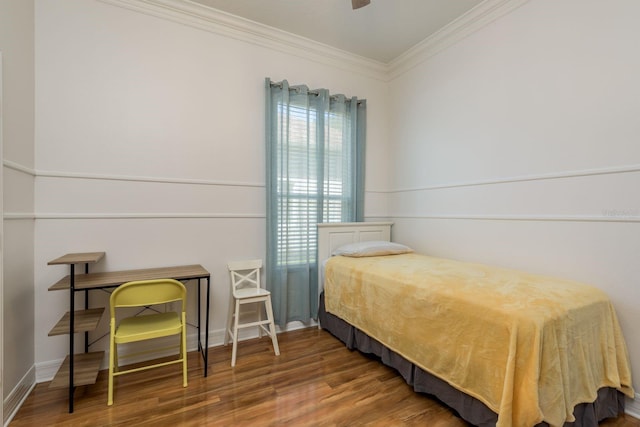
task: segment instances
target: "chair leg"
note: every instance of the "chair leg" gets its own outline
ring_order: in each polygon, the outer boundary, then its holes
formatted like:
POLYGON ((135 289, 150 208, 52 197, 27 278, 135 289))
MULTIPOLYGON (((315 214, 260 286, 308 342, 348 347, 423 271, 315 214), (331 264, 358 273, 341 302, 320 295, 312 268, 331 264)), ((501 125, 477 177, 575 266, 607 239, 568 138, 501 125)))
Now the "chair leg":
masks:
POLYGON ((267 316, 269 321, 270 332, 270 336, 271 336, 274 349, 275 355, 279 355, 280 353, 277 338, 271 302, 270 298, 265 300, 265 307, 267 312, 267 316))
MULTIPOLYGON (((261 322, 262 320, 262 304, 258 303, 256 303, 258 322, 261 322)), ((258 338, 262 338, 263 334, 263 329, 261 324, 258 328, 258 338)))
POLYGON ((231 332, 232 325, 234 314, 234 300, 233 295, 230 295, 228 313, 226 323, 225 325, 224 338, 223 344, 226 346, 228 343, 231 332))
POLYGON ((118 345, 114 343, 112 337, 110 340, 109 364, 108 383, 108 400, 107 405, 110 406, 113 404, 113 387, 114 371, 115 351, 115 347, 118 345))
POLYGON ((235 300, 235 304, 234 319, 232 339, 233 339, 232 352, 232 357, 231 366, 234 367, 236 363, 237 348, 238 340, 238 330, 239 320, 240 304, 239 300, 235 300))
MULTIPOLYGON (((183 387, 187 387, 188 380, 187 377, 187 357, 186 334, 186 316, 184 312, 182 314, 183 319, 182 320, 181 346, 181 350, 183 370, 183 387)), ((208 351, 208 349, 204 349, 204 351, 208 351)))

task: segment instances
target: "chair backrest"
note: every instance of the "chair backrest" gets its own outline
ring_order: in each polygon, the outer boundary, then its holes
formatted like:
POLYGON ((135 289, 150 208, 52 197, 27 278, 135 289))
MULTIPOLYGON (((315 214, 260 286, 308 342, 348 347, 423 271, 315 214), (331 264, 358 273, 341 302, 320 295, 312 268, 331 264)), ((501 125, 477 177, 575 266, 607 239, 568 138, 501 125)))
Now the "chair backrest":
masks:
POLYGON ((230 262, 227 265, 231 278, 231 285, 233 290, 240 288, 251 287, 260 288, 260 271, 262 267, 262 260, 258 259, 254 260, 230 262))
POLYGON ((186 313, 186 287, 180 282, 173 279, 159 279, 155 280, 134 281, 123 284, 116 288, 110 297, 110 305, 111 317, 115 318, 115 309, 119 307, 133 307, 146 306, 181 301, 181 312, 186 313))

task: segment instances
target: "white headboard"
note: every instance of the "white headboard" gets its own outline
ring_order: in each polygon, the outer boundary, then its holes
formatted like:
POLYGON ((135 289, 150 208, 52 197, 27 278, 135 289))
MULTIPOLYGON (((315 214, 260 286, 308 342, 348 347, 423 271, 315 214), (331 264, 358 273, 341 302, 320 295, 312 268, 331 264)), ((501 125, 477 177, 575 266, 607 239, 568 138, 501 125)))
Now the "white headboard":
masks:
POLYGON ((390 230, 393 222, 355 222, 351 223, 318 223, 318 259, 319 287, 321 290, 323 286, 322 279, 322 271, 323 261, 329 258, 334 250, 343 245, 356 242, 377 240, 384 241, 390 241, 390 230))
POLYGON ((355 222, 351 223, 318 223, 318 265, 321 265, 322 261, 330 257, 332 252, 340 246, 356 242, 377 240, 382 241, 390 241, 390 230, 393 222, 355 222))

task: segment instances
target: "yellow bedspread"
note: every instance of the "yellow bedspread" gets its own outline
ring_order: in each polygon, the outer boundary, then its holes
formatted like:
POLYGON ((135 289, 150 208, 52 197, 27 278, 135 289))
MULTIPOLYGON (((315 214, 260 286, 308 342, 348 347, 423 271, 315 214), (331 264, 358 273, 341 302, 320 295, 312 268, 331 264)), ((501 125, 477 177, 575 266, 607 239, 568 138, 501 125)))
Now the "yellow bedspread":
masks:
POLYGON ((560 426, 566 421, 572 421, 575 404, 594 401, 599 387, 614 387, 633 398, 633 392, 627 350, 612 304, 606 294, 596 288, 581 283, 481 265, 414 254, 399 255, 361 258, 334 257, 327 262, 325 273, 325 299, 326 309, 361 330, 420 367, 444 380, 459 390, 481 401, 498 414, 498 426, 532 426, 544 420, 552 426, 560 426))

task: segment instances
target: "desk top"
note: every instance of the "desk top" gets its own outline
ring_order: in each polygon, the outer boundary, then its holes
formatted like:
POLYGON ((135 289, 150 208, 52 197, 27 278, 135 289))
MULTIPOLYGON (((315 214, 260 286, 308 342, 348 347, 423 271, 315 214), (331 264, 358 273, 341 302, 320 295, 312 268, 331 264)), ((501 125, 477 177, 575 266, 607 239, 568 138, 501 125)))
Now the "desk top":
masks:
MULTIPOLYGON (((75 275, 74 284, 74 289, 79 290, 115 287, 130 281, 170 278, 178 280, 184 280, 204 278, 210 278, 210 273, 200 265, 188 265, 186 266, 180 266, 131 270, 82 274, 75 275)), ((70 285, 70 277, 68 274, 50 287, 49 290, 58 290, 69 289, 70 285)))
POLYGON ((89 263, 96 263, 105 256, 105 252, 92 252, 90 253, 73 253, 67 254, 63 256, 48 262, 48 265, 70 264, 89 263))

